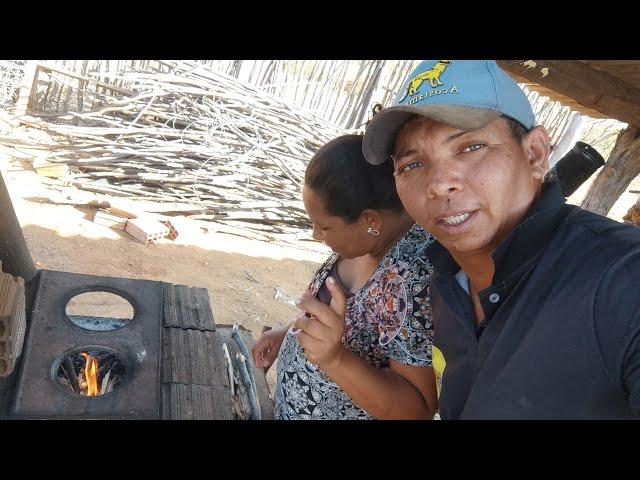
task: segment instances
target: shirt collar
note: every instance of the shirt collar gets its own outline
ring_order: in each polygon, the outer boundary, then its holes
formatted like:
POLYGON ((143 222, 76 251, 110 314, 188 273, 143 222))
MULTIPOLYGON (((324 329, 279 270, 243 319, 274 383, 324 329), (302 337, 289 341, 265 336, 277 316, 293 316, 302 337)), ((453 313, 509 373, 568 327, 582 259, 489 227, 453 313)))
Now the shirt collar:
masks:
MULTIPOLYGON (((565 200, 558 182, 543 184, 543 189, 539 198, 534 202, 521 222, 505 239, 494 252, 492 256, 494 261, 495 269, 493 284, 501 281, 520 266, 532 259, 546 246, 554 234, 557 227, 564 219, 568 212, 566 207, 565 200)), ((435 241, 427 250, 427 254, 436 271, 440 274, 448 273, 455 274, 460 268, 451 255, 439 242, 435 241)))

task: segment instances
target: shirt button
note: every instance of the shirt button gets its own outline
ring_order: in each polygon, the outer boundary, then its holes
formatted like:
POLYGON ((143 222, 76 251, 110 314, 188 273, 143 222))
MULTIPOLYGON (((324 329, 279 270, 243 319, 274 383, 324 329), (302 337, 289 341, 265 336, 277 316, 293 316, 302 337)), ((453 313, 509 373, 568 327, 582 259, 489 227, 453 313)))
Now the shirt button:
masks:
POLYGON ((492 303, 497 303, 500 299, 500 298, 499 294, 495 293, 494 293, 489 296, 489 301, 492 303))

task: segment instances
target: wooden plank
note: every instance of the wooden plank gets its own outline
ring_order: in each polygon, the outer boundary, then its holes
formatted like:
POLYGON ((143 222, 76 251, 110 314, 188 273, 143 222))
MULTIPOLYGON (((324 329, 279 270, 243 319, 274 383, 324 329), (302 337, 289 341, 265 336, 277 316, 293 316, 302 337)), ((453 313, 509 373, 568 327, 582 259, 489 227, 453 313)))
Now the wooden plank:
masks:
MULTIPOLYGON (((37 68, 43 71, 53 72, 76 79, 82 81, 89 82, 93 80, 92 78, 88 77, 69 71, 63 70, 45 63, 37 64, 37 68)), ((121 88, 111 84, 97 81, 96 85, 128 96, 136 94, 135 92, 127 89, 121 88)))
POLYGON ((163 420, 167 420, 171 419, 171 385, 167 383, 168 384, 161 384, 161 396, 162 418, 163 420))
POLYGON ((60 163, 52 163, 45 160, 35 160, 32 165, 38 175, 50 178, 59 178, 67 176, 69 173, 69 168, 66 164, 60 163))
POLYGON ((197 352, 200 352, 198 356, 199 361, 196 364, 196 383, 203 385, 209 385, 212 379, 209 373, 211 370, 208 366, 210 361, 210 357, 207 348, 206 339, 206 335, 203 335, 202 332, 195 330, 191 330, 194 344, 193 347, 197 352), (206 361, 200 360, 204 357, 206 361))
MULTIPOLYGON (((206 289, 164 283, 163 288, 163 317, 161 386, 163 418, 180 419, 234 419, 233 404, 227 370, 227 366, 222 345, 226 343, 232 358, 241 350, 231 336, 230 326, 225 326, 220 332, 216 329, 210 307, 208 293, 206 289)), ((265 376, 262 370, 253 368, 263 419, 273 419, 273 406, 265 376)), ((241 327, 240 334, 249 350, 254 343, 250 331, 241 327)))
POLYGON ((169 391, 170 393, 170 397, 168 403, 171 405, 170 416, 171 419, 177 419, 181 418, 179 395, 179 389, 180 385, 175 383, 171 383, 169 391))
POLYGON ((181 328, 190 328, 205 331, 215 331, 215 324, 207 289, 198 287, 187 287, 183 285, 173 285, 164 283, 163 286, 163 325, 181 328))
POLYGON ((216 333, 206 335, 204 339, 209 357, 212 358, 211 368, 209 370, 209 375, 208 384, 213 385, 221 385, 230 389, 230 385, 227 370, 227 366, 222 345, 221 337, 216 333))
POLYGON ((161 343, 161 356, 162 360, 161 365, 161 383, 169 383, 171 380, 172 363, 171 346, 170 336, 171 330, 169 329, 162 328, 161 334, 162 338, 161 343))
POLYGON ((181 417, 177 420, 193 420, 193 412, 192 385, 178 385, 179 394, 180 412, 181 417))
POLYGON ((113 207, 108 207, 106 210, 113 215, 128 219, 133 219, 138 217, 138 214, 134 213, 133 211, 127 210, 121 208, 113 207))
POLYGON ((163 357, 166 355, 170 356, 162 373, 162 382, 209 385, 229 386, 224 357, 222 353, 222 345, 215 332, 165 327, 163 331, 163 357))
POLYGON ((203 364, 209 364, 210 359, 206 358, 206 352, 200 349, 196 338, 201 333, 197 331, 189 329, 190 330, 183 330, 183 333, 187 338, 190 355, 190 363, 191 383, 196 384, 204 384, 203 372, 206 367, 203 367, 203 364))
POLYGON ((587 61, 581 60, 581 62, 595 69, 604 71, 618 78, 627 83, 631 84, 637 88, 640 88, 640 61, 636 60, 591 60, 587 61))
POLYGON ((561 94, 572 98, 585 107, 595 110, 611 118, 625 122, 631 125, 640 125, 640 89, 606 72, 595 69, 579 61, 565 60, 531 60, 536 65, 533 69, 525 66, 525 60, 499 60, 498 64, 506 71, 539 84, 561 94), (541 70, 546 67, 546 76, 541 70))
POLYGON ((206 403, 205 397, 207 397, 206 392, 207 387, 203 385, 193 385, 193 402, 194 420, 206 420, 211 411, 206 403))
POLYGON ((163 397, 163 405, 167 405, 169 413, 168 417, 172 420, 234 420, 234 416, 230 399, 230 394, 227 388, 218 386, 188 385, 171 383, 162 389, 163 397))
POLYGON ((172 345, 172 351, 176 351, 179 360, 178 369, 179 378, 178 379, 179 383, 189 384, 193 383, 191 365, 191 356, 192 352, 190 351, 187 332, 186 330, 178 330, 176 338, 177 340, 176 349, 174 350, 172 345))
POLYGON ((177 382, 179 378, 180 372, 179 365, 180 357, 179 359, 178 348, 179 348, 178 339, 179 330, 174 328, 165 329, 163 333, 168 334, 170 343, 171 361, 171 368, 169 372, 168 377, 170 382, 177 382))

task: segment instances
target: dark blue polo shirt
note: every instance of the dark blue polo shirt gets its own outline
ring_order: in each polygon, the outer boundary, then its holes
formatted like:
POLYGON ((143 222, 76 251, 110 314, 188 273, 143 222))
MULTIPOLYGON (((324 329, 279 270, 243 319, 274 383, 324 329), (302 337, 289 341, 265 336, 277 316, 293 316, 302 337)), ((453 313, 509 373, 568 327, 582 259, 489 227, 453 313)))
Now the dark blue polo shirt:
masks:
MULTIPOLYGON (((594 419, 633 418, 640 413, 640 230, 567 204, 557 184, 549 184, 520 224, 494 252, 495 273, 491 286, 479 293, 485 319, 483 328, 476 328, 471 300, 454 276, 460 269, 447 251, 436 241, 427 253, 436 270, 431 289, 435 333, 434 350, 441 358, 442 371, 439 409, 442 419, 594 419)), ((434 367, 438 368, 434 352, 434 367)))

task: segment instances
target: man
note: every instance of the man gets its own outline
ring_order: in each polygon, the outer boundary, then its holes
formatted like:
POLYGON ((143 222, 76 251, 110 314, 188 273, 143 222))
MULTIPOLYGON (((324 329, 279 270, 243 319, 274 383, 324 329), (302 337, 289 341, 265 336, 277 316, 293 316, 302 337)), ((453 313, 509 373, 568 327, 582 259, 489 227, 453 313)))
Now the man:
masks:
POLYGON ((558 184, 542 184, 550 152, 549 134, 536 123, 527 98, 512 79, 492 61, 448 61, 443 70, 444 61, 425 61, 414 71, 392 106, 374 117, 367 128, 362 151, 371 164, 393 161, 398 193, 409 214, 437 239, 426 253, 437 271, 430 287, 435 331, 433 359, 440 387, 439 408, 442 419, 634 418, 640 411, 640 230, 566 204, 558 184), (437 76, 437 81, 422 81, 417 89, 415 80, 437 76))

